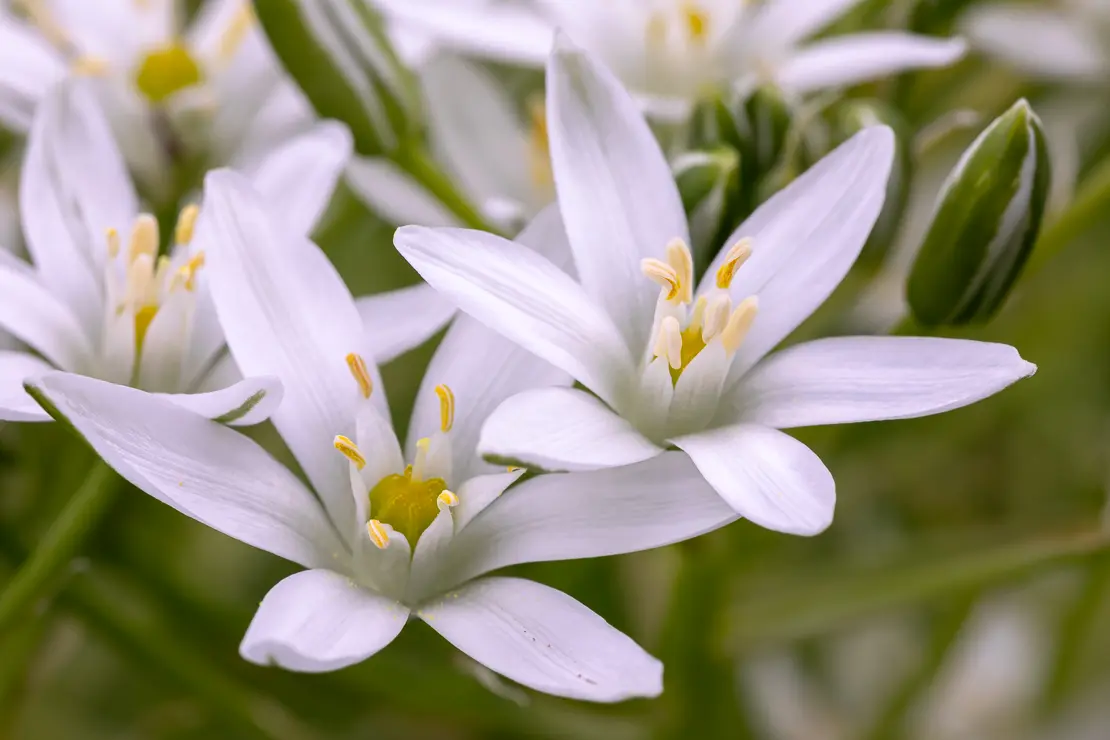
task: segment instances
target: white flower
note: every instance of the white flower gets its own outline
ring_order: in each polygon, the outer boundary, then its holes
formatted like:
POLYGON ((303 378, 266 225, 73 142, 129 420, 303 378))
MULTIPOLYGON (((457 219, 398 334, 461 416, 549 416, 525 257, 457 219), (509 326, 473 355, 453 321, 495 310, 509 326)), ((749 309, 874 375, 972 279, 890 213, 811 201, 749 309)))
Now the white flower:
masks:
MULTIPOLYGON (((419 617, 469 656, 508 678, 548 693, 600 701, 659 694, 661 665, 571 597, 534 582, 482 574, 517 563, 606 555, 662 545, 721 526, 736 518, 679 454, 667 455, 628 469, 538 477, 502 494, 522 473, 491 467, 473 453, 479 426, 491 408, 520 389, 570 381, 566 376, 468 318, 455 323, 430 366, 412 418, 413 434, 404 452, 388 421, 384 394, 357 311, 340 277, 316 245, 281 228, 241 177, 219 171, 209 176, 199 230, 219 242, 209 262, 213 294, 233 354, 244 372, 276 374, 286 389, 274 423, 311 483, 316 495, 251 440, 147 394, 74 376, 45 376, 35 390, 133 484, 211 527, 309 568, 278 583, 264 599, 240 648, 247 659, 302 671, 326 671, 360 662, 391 642, 410 617, 419 617)), ((556 247, 561 227, 550 211, 521 237, 538 248, 556 247)))
POLYGON ((1052 6, 998 2, 974 5, 963 17, 963 27, 973 44, 984 52, 1005 61, 1024 73, 1047 80, 1087 84, 1105 85, 1110 73, 1110 4, 1102 0, 1065 0, 1052 6))
POLYGON ((886 31, 848 35, 805 43, 806 39, 849 10, 860 0, 765 0, 761 2, 717 0, 530 0, 531 15, 517 4, 472 2, 460 7, 443 0, 417 0, 402 7, 397 2, 378 3, 399 23, 432 36, 440 45, 487 56, 542 65, 551 47, 552 29, 559 28, 611 68, 654 114, 669 118, 681 118, 688 112, 691 101, 732 86, 746 92, 761 83, 772 83, 794 95, 851 85, 915 68, 947 66, 964 54, 963 41, 934 39, 901 32, 886 31))
MULTIPOLYGON (((487 72, 464 59, 440 54, 419 70, 433 151, 464 192, 490 222, 514 234, 554 198, 542 100, 530 101, 526 119, 516 109, 516 104, 487 72)), ((432 226, 459 225, 456 219, 435 200, 385 159, 354 160, 348 170, 349 181, 368 204, 393 223, 432 226)))
MULTIPOLYGON (((82 81, 59 83, 39 106, 29 139, 20 187, 23 230, 32 265, 0 249, 0 326, 37 352, 0 352, 0 419, 32 421, 49 418, 22 389, 25 378, 54 368, 163 393, 184 394, 224 387, 227 376, 223 337, 205 287, 206 244, 193 233, 198 207, 188 205, 177 220, 169 253, 160 255, 159 223, 152 215, 140 212, 137 196, 103 114, 82 81)), ((254 176, 256 183, 280 209, 290 230, 306 234, 324 208, 352 148, 348 132, 337 124, 321 124, 309 133, 291 139, 261 164, 254 176)), ((281 397, 274 380, 258 378, 212 393, 178 397, 181 403, 217 418, 235 410, 242 424, 260 419, 281 397), (265 390, 267 402, 250 411, 265 390)))
POLYGON ((481 231, 405 227, 397 232, 395 245, 424 278, 467 313, 566 371, 596 395, 573 389, 540 389, 511 398, 489 418, 479 446, 486 455, 554 470, 586 470, 647 460, 674 446, 689 455, 709 483, 740 514, 761 525, 788 532, 814 534, 830 524, 835 500, 833 478, 813 452, 778 429, 812 425, 913 417, 952 409, 988 396, 1035 370, 1009 346, 933 338, 844 337, 814 341, 766 356, 827 298, 855 261, 881 209, 894 150, 891 131, 882 126, 862 131, 769 201, 734 233, 698 288, 694 288, 684 211, 664 157, 636 106, 611 75, 580 52, 560 44, 548 69, 548 111, 555 180, 579 281, 528 250, 481 231))
POLYGON ((186 8, 177 0, 12 0, 12 12, 0 8, 0 122, 16 130, 29 130, 36 108, 54 83, 73 75, 92 78, 130 166, 145 184, 161 195, 171 187, 169 168, 187 159, 190 165, 247 167, 255 164, 269 149, 311 123, 311 112, 298 90, 285 78, 256 22, 248 0, 208 0, 187 29, 182 24, 186 8))

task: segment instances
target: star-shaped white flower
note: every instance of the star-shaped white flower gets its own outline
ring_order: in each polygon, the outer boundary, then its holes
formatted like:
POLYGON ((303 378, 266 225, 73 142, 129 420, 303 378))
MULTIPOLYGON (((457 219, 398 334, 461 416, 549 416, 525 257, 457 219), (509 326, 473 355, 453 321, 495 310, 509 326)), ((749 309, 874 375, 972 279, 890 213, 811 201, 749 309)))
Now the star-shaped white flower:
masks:
MULTIPOLYGON (((242 377, 228 371, 223 335, 207 292, 204 273, 208 245, 194 234, 197 206, 183 208, 174 230, 171 251, 160 255, 159 223, 152 215, 140 212, 138 199, 105 117, 83 81, 60 82, 39 106, 28 142, 20 187, 23 230, 32 265, 0 249, 0 326, 34 350, 0 352, 0 420, 41 421, 49 418, 23 390, 24 379, 54 368, 161 393, 175 394, 178 401, 215 418, 238 413, 238 423, 257 422, 280 400, 280 389, 273 379, 255 378, 231 385, 242 377)), ((338 124, 321 124, 312 131, 289 140, 263 161, 254 174, 254 182, 280 209, 289 230, 306 234, 324 208, 351 150, 350 134, 338 124)))
POLYGON ((145 185, 160 195, 171 187, 169 171, 175 160, 185 158, 211 166, 252 167, 273 147, 312 122, 311 111, 300 92, 285 77, 254 18, 249 0, 207 0, 189 27, 182 25, 186 10, 180 0, 13 0, 10 11, 0 8, 0 123, 19 132, 30 128, 36 108, 56 82, 75 75, 92 78, 131 168, 145 185))
POLYGON ((585 470, 645 461, 676 447, 688 455, 717 492, 740 514, 763 526, 810 535, 830 524, 836 499, 833 478, 815 454, 780 428, 910 417, 950 410, 988 396, 1036 370, 1009 346, 934 338, 846 337, 818 340, 767 355, 824 302, 855 261, 881 209, 894 150, 893 134, 885 127, 870 128, 855 136, 770 200, 734 233, 698 287, 694 285, 683 207, 664 157, 633 101, 616 79, 582 52, 561 43, 548 68, 548 107, 554 174, 578 280, 530 251, 480 231, 404 227, 395 236, 398 249, 427 281, 467 313, 565 370, 594 394, 566 388, 533 390, 508 400, 487 421, 479 447, 485 455, 551 470, 585 470))
MULTIPOLYGON (((246 659, 302 671, 332 670, 364 660, 393 640, 411 616, 422 619, 466 654, 504 676, 541 691, 599 702, 657 695, 661 689, 661 664, 578 602, 537 582, 482 574, 517 563, 600 556, 658 546, 714 529, 736 518, 681 455, 673 454, 620 470, 541 476, 503 492, 523 474, 486 464, 473 452, 480 425, 489 411, 508 396, 527 388, 569 382, 567 376, 465 316, 452 327, 431 363, 413 414, 412 434, 404 453, 388 421, 385 397, 355 305, 337 273, 317 246, 283 228, 241 177, 220 171, 209 175, 199 231, 220 242, 209 262, 213 294, 233 354, 245 373, 274 373, 286 387, 284 401, 272 418, 311 483, 314 493, 251 440, 149 394, 70 375, 49 375, 35 382, 35 391, 58 417, 70 422, 114 468, 138 487, 217 530, 309 568, 278 583, 263 600, 241 646, 246 659)), ((520 237, 542 251, 560 250, 562 228, 551 210, 520 237)))
POLYGON ((1086 84, 1105 85, 1110 72, 1110 4, 1102 0, 1066 0, 1052 5, 1006 2, 993 2, 974 5, 963 17, 962 24, 972 43, 982 51, 1008 63, 1024 73, 1046 80, 1086 84))
POLYGON ((651 113, 668 118, 682 118, 692 102, 716 91, 735 88, 745 92, 762 83, 774 84, 793 95, 846 86, 917 68, 948 66, 964 53, 964 43, 957 39, 936 39, 895 31, 861 33, 808 42, 808 38, 851 9, 859 0, 530 0, 524 3, 484 2, 457 5, 447 0, 378 1, 379 6, 402 27, 421 31, 443 47, 540 66, 547 59, 554 29, 559 28, 609 66, 651 113))

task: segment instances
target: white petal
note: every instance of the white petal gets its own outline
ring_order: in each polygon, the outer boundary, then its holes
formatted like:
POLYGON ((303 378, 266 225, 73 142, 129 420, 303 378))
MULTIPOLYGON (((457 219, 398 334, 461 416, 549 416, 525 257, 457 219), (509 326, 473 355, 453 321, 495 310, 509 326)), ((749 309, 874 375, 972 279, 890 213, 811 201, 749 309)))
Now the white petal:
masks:
POLYGON ((740 424, 676 438, 671 441, 688 454, 707 481, 738 514, 767 529, 801 535, 814 535, 826 529, 832 520, 835 503, 835 485, 831 475, 819 458, 802 443, 779 431, 755 425, 740 424))
POLYGON ((128 234, 137 209, 136 197, 125 166, 107 122, 88 89, 77 82, 58 85, 44 100, 35 118, 22 171, 20 205, 27 246, 44 283, 69 305, 90 335, 95 335, 103 321, 101 277, 107 253, 106 231, 113 227, 122 235, 128 234))
POLYGON ((12 351, 0 351, 0 421, 26 422, 31 421, 49 421, 50 417, 24 389, 24 381, 54 371, 53 367, 30 354, 12 351))
POLYGON ((1023 72, 1051 79, 1102 81, 1110 66, 1110 55, 1097 27, 1083 23, 1077 18, 1071 18, 1055 9, 1024 5, 993 3, 973 6, 962 18, 961 25, 977 48, 989 54, 1000 58, 1023 72))
POLYGON ((355 302, 367 333, 367 341, 377 364, 384 364, 428 341, 448 324, 456 313, 455 305, 428 285, 420 284, 384 293, 357 298, 355 302))
POLYGON ((818 340, 793 347, 771 356, 744 378, 735 395, 741 411, 734 419, 780 428, 919 417, 956 409, 987 397, 1036 372, 1036 367, 1022 359, 1014 348, 1006 345, 955 339, 912 337, 844 337, 818 340))
POLYGON ((491 570, 515 564, 605 556, 655 548, 701 535, 734 521, 738 517, 704 479, 685 454, 670 451, 640 464, 598 471, 544 475, 528 480, 494 501, 455 536, 449 553, 452 567, 444 582, 459 583, 491 570))
POLYGON ((50 87, 65 76, 67 70, 61 54, 49 44, 37 30, 9 15, 4 9, 0 7, 0 123, 19 133, 26 132, 30 128, 37 105, 50 87))
MULTIPOLYGON (((57 298, 55 293, 41 283, 33 272, 6 261, 0 262, 0 327, 31 347, 62 369, 79 370, 88 367, 92 359, 93 351, 87 335, 69 306, 57 298)), ((17 262, 13 256, 10 262, 17 262)))
POLYGON ((465 527, 479 514, 502 494, 507 488, 518 480, 526 472, 522 467, 510 472, 505 472, 476 476, 465 481, 455 492, 459 499, 459 504, 453 509, 455 532, 461 531, 465 527))
POLYGON ((188 388, 184 376, 184 360, 191 344, 192 315, 195 307, 195 297, 191 291, 173 290, 163 300, 148 328, 142 342, 138 383, 129 383, 147 391, 158 392, 175 392, 188 388))
POLYGON ((132 0, 101 0, 94 5, 82 0, 50 0, 49 11, 78 52, 112 60, 122 65, 132 62, 141 49, 158 47, 169 41, 173 34, 175 22, 175 8, 173 3, 157 2, 137 4, 132 0))
POLYGON ((570 698, 601 702, 615 702, 634 697, 657 697, 662 691, 662 664, 579 602, 561 592, 534 582, 515 578, 485 578, 465 586, 421 607, 417 614, 456 647, 495 672, 538 691, 570 698))
MULTIPOLYGON (((384 416, 372 404, 360 403, 357 421, 356 441, 366 461, 365 467, 361 471, 367 492, 387 475, 404 473, 405 465, 400 445, 390 419, 384 416)), ((355 523, 361 527, 365 518, 355 523)))
POLYGON ((346 127, 335 122, 327 121, 316 125, 313 130, 287 141, 268 155, 251 177, 252 183, 273 211, 284 216, 287 228, 299 234, 309 234, 329 203, 337 182, 352 154, 352 138, 346 127))
POLYGON ((623 384, 632 372, 632 360, 618 331, 604 311, 564 272, 528 248, 483 232, 465 230, 404 227, 395 234, 395 246, 425 280, 473 317, 556 366, 564 370, 609 402, 621 395, 623 384))
POLYGON ((884 126, 865 129, 823 159, 763 205, 729 237, 721 253, 707 273, 702 289, 711 284, 730 246, 745 237, 752 238, 752 256, 736 273, 729 292, 736 303, 749 296, 759 296, 759 313, 752 328, 734 359, 729 382, 733 382, 793 330, 825 301, 854 263, 881 210, 894 154, 893 132, 884 126))
POLYGON ((387 160, 355 157, 349 162, 347 170, 347 182, 359 197, 381 218, 393 224, 400 225, 411 224, 434 227, 461 225, 456 217, 452 214, 436 199, 396 166, 387 160))
POLYGON ((220 390, 205 393, 183 394, 154 394, 206 418, 233 426, 250 426, 266 421, 280 405, 283 393, 280 381, 273 377, 252 377, 220 390))
POLYGON ((669 435, 679 435, 707 428, 719 409, 723 389, 729 368, 729 357, 720 341, 713 341, 695 356, 683 371, 674 387, 674 395, 671 403, 666 427, 669 435))
POLYGON ((777 71, 776 80, 784 89, 799 94, 822 89, 848 86, 894 75, 908 70, 948 66, 958 60, 966 51, 966 44, 960 39, 939 39, 898 32, 875 32, 841 36, 810 44, 790 57, 777 71))
POLYGON ((109 465, 135 486, 202 523, 243 542, 308 567, 334 567, 347 561, 347 552, 314 496, 297 478, 249 438, 155 395, 73 374, 53 373, 30 382, 28 386, 54 417, 71 425, 109 465))
POLYGON ((750 24, 746 40, 767 49, 786 48, 791 46, 820 30, 861 2, 861 0, 770 0, 759 7, 755 16, 745 22, 750 24))
POLYGON ((540 66, 546 59, 551 47, 552 28, 534 12, 502 3, 486 9, 477 10, 455 2, 438 2, 432 4, 402 0, 377 0, 386 14, 412 29, 432 36, 441 47, 455 50, 462 53, 510 63, 540 66))
POLYGON ((275 665, 293 671, 313 673, 336 670, 362 662, 392 642, 407 622, 409 610, 400 604, 354 584, 349 577, 327 570, 309 570, 287 577, 270 590, 261 603, 240 646, 240 654, 247 660, 260 665, 275 665))
POLYGON ((643 461, 660 454, 663 450, 644 437, 628 422, 591 395, 580 390, 567 388, 542 388, 524 392, 510 398, 498 407, 483 426, 478 447, 483 456, 548 471, 581 471, 620 466, 643 461))
POLYGON ((667 243, 678 237, 690 242, 685 214, 670 167, 638 107, 614 76, 583 53, 560 39, 547 71, 547 107, 552 163, 560 205, 582 285, 612 317, 635 357, 646 347, 659 287, 642 275, 640 263, 645 257, 663 258, 667 243))
POLYGON ((477 66, 460 58, 439 56, 421 74, 426 94, 432 141, 460 182, 476 202, 483 203, 492 198, 522 197, 536 187, 530 172, 529 141, 516 106, 498 82, 477 66))
POLYGON ((405 596, 404 603, 419 603, 439 593, 439 575, 445 563, 445 553, 454 535, 455 526, 452 512, 448 507, 443 507, 429 526, 420 535, 413 554, 410 575, 405 596))
POLYGON ((347 461, 332 447, 335 435, 354 436, 359 389, 344 360, 349 353, 358 353, 367 361, 376 390, 371 399, 384 405, 384 392, 352 297, 326 256, 311 241, 282 229, 243 178, 229 171, 216 171, 206 177, 206 195, 197 230, 213 229, 204 240, 213 247, 206 267, 214 302, 232 354, 244 376, 275 375, 286 389, 283 402, 272 418, 275 424, 337 524, 353 520, 347 461))

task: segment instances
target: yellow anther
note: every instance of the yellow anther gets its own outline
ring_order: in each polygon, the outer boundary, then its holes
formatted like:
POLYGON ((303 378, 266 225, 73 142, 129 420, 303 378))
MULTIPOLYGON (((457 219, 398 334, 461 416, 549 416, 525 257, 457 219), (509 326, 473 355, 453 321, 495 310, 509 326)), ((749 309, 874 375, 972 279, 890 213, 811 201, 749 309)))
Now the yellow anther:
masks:
POLYGON ((346 356, 347 364, 352 375, 355 379, 359 387, 360 392, 363 398, 370 398, 373 390, 373 382, 366 363, 362 356, 356 353, 351 353, 346 356))
POLYGON ((721 342, 727 352, 732 353, 736 352, 748 334, 756 317, 758 310, 758 300, 754 295, 743 300, 732 313, 727 324, 721 334, 721 342))
POLYGON ((708 300, 705 296, 701 296, 696 301, 689 321, 687 326, 687 330, 699 330, 703 327, 708 300))
POLYGON ((92 77, 105 75, 111 69, 108 61, 101 57, 90 55, 83 55, 73 60, 71 64, 71 70, 75 75, 92 77))
POLYGON ((347 437, 342 435, 337 435, 334 439, 334 447, 354 464, 358 470, 362 470, 365 466, 366 462, 365 458, 355 443, 347 437))
POLYGON ((667 291, 666 300, 671 301, 675 300, 679 295, 681 288, 678 274, 672 266, 660 260, 653 258, 644 258, 641 263, 641 269, 643 274, 667 291))
POLYGON ((140 214, 132 226, 128 250, 128 263, 132 263, 141 255, 149 255, 153 257, 158 252, 159 235, 158 222, 151 214, 140 214))
POLYGON ((513 466, 509 465, 506 469, 508 473, 515 473, 522 470, 524 469, 518 466, 513 466))
POLYGON ((180 285, 190 292, 194 291, 196 286, 196 274, 205 263, 205 252, 199 251, 178 269, 173 282, 170 288, 176 287, 180 285))
POLYGON ((383 524, 378 519, 372 519, 367 522, 367 531, 370 539, 377 548, 384 550, 389 546, 390 540, 388 532, 383 524))
POLYGON ((453 392, 446 384, 440 384, 435 387, 435 392, 439 398, 440 404, 440 409, 441 431, 445 433, 450 431, 453 425, 455 413, 455 397, 453 392))
POLYGON ((654 356, 665 358, 672 369, 680 369, 682 365, 682 339, 681 328, 677 319, 672 316, 667 316, 661 321, 654 348, 654 356))
POLYGON ((121 247, 121 240, 117 229, 113 228, 108 228, 106 231, 107 251, 110 259, 115 259, 119 254, 121 247))
POLYGON ((752 255, 751 239, 743 239, 732 246, 729 250, 724 261, 718 269, 716 275, 716 286, 724 291, 729 288, 736 272, 752 255))
POLYGON ((226 64, 231 60, 245 39, 255 19, 252 6, 247 0, 243 0, 219 39, 219 47, 217 53, 218 60, 226 64))
POLYGON ((693 258, 689 248, 682 239, 677 238, 669 242, 666 249, 667 263, 673 268, 678 279, 678 292, 676 298, 678 302, 689 304, 693 299, 693 258))
POLYGON ((180 245, 188 245, 192 240, 196 222, 199 212, 199 207, 195 204, 190 204, 181 210, 178 217, 175 229, 175 242, 180 245))
POLYGON ((700 45, 706 42, 710 29, 710 19, 707 13, 700 7, 698 3, 691 0, 686 0, 683 4, 682 11, 688 34, 692 42, 700 45))
POLYGON ((528 108, 530 122, 529 143, 529 169, 534 186, 541 191, 550 191, 553 187, 553 175, 550 154, 550 143, 547 125, 546 108, 543 97, 537 97, 529 101, 528 108))
POLYGON ((453 507, 459 504, 459 497, 454 492, 445 489, 437 496, 437 503, 443 507, 453 507))

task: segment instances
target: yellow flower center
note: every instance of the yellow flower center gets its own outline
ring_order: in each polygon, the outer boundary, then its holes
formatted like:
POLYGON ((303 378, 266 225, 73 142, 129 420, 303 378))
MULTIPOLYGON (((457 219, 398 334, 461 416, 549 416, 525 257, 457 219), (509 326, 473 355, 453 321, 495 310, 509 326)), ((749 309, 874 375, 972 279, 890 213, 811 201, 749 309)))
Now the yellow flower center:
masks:
POLYGON ((165 46, 152 50, 143 59, 138 68, 135 81, 138 88, 148 99, 156 103, 162 102, 179 91, 201 83, 203 76, 200 66, 186 46, 178 41, 165 46))
POLYGON ((388 524, 406 537, 410 545, 414 547, 419 537, 431 524, 439 513, 438 502, 440 495, 448 488, 443 478, 431 478, 424 480, 417 480, 413 478, 411 465, 402 474, 388 475, 377 483, 369 493, 370 509, 375 520, 388 524))

